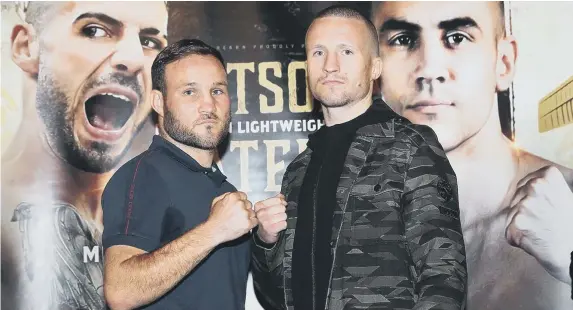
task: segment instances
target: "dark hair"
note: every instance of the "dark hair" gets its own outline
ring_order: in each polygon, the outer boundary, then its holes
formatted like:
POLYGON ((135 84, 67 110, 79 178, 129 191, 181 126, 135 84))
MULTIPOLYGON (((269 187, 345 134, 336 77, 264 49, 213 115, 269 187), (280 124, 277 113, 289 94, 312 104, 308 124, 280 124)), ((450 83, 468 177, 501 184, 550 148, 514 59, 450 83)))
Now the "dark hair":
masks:
POLYGON ((171 63, 192 55, 209 55, 215 57, 225 68, 225 63, 223 58, 219 51, 200 40, 196 39, 184 39, 170 44, 159 53, 153 62, 151 70, 152 80, 152 86, 154 90, 159 90, 165 95, 166 86, 165 83, 165 69, 167 65, 171 63))
MULTIPOLYGON (((496 18, 497 24, 496 22, 495 33, 497 40, 506 36, 505 10, 504 1, 497 1, 497 8, 498 10, 496 18)), ((371 10, 371 19, 374 20, 374 18, 380 5, 384 3, 384 1, 372 1, 371 10)))
POLYGON ((357 19, 363 22, 367 26, 369 34, 373 49, 374 55, 379 56, 379 39, 378 32, 376 28, 369 18, 365 16, 357 10, 351 7, 344 5, 335 5, 327 8, 319 12, 315 18, 315 20, 320 18, 331 17, 340 17, 352 19, 357 19))

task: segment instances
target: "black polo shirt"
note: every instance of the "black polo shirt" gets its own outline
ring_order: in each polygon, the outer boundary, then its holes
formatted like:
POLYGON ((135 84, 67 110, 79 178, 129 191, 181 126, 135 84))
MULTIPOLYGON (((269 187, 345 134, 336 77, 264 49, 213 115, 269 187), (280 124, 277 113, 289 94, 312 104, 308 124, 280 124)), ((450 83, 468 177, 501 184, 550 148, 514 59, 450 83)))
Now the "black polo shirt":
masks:
MULTIPOLYGON (((209 169, 201 166, 190 156, 173 144, 159 136, 154 136, 153 141, 148 150, 134 158, 118 169, 106 186, 102 198, 103 217, 104 229, 102 238, 104 250, 113 245, 127 245, 151 252, 174 240, 190 229, 207 220, 209 215, 212 200, 223 193, 236 191, 235 187, 229 183, 216 165, 209 169)), ((160 309, 164 310, 179 309, 244 309, 250 256, 248 235, 243 238, 220 245, 197 267, 172 290, 152 304, 141 309, 160 309)))

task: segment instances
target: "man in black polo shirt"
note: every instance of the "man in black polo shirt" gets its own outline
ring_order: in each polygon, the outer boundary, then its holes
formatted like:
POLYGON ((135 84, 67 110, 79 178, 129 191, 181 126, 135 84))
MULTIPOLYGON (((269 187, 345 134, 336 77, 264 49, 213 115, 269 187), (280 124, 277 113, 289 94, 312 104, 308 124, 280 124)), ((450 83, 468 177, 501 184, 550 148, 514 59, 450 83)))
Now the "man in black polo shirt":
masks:
POLYGON ((107 185, 102 198, 104 224, 103 243, 105 254, 104 290, 106 301, 112 309, 131 309, 143 306, 148 309, 244 309, 250 250, 248 241, 248 233, 257 223, 251 204, 244 193, 237 192, 213 162, 216 147, 227 134, 230 121, 230 100, 228 94, 226 73, 222 57, 218 51, 198 40, 182 40, 169 46, 158 55, 152 66, 153 100, 152 107, 158 113, 160 135, 155 136, 149 149, 120 168, 107 185))

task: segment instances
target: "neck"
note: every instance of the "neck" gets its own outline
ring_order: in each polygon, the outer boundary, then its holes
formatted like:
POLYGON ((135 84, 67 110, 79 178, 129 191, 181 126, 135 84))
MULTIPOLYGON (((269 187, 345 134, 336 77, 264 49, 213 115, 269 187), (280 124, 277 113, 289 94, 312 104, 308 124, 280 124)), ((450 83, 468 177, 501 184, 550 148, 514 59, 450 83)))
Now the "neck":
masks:
POLYGON ((167 140, 179 148, 196 161, 203 167, 208 168, 212 167, 215 155, 215 150, 205 150, 189 146, 185 144, 179 142, 170 137, 165 131, 164 129, 160 129, 160 136, 167 140))
POLYGON ((473 160, 480 161, 486 159, 498 159, 493 162, 499 162, 500 156, 511 157, 510 141, 504 136, 501 130, 497 110, 494 106, 495 112, 492 112, 489 118, 481 129, 472 136, 454 148, 447 151, 447 155, 452 165, 462 167, 475 167, 473 160))
POLYGON ((7 151, 2 157, 2 164, 13 188, 12 195, 16 203, 24 201, 39 205, 44 205, 59 201, 72 204, 81 215, 101 230, 102 226, 101 195, 106 184, 113 172, 99 173, 91 173, 80 170, 70 165, 55 153, 47 141, 45 131, 35 110, 35 105, 33 101, 25 101, 22 122, 7 151))
POLYGON ((480 233, 487 233, 499 226, 499 216, 506 211, 508 199, 512 194, 512 187, 516 181, 516 177, 518 168, 514 150, 510 141, 502 134, 496 105, 491 114, 485 125, 474 135, 455 148, 447 152, 447 156, 457 176, 462 225, 468 241, 474 238, 479 238, 480 233))
POLYGON ((357 101, 352 102, 347 104, 343 106, 335 107, 328 107, 323 104, 323 110, 325 125, 328 126, 332 126, 344 123, 356 118, 366 112, 372 104, 372 91, 370 90, 368 94, 363 98, 357 101))

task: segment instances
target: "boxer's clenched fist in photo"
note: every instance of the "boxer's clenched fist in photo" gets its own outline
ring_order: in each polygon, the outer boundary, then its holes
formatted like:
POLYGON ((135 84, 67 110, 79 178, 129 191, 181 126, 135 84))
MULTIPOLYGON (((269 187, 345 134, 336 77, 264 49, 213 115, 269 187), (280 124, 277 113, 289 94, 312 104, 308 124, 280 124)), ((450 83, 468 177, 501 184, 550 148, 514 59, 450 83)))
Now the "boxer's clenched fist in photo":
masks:
POLYGON ((284 196, 280 193, 274 197, 255 203, 254 209, 259 223, 259 227, 257 232, 260 239, 265 243, 272 244, 278 240, 278 236, 281 231, 285 229, 287 225, 286 220, 287 219, 286 210, 287 203, 284 196))
POLYGON ((538 260, 547 272, 560 281, 571 284, 571 279, 568 274, 570 254, 573 250, 573 194, 562 173, 556 167, 546 167, 532 173, 519 182, 516 192, 511 202, 506 224, 506 238, 510 244, 520 248, 538 260))

